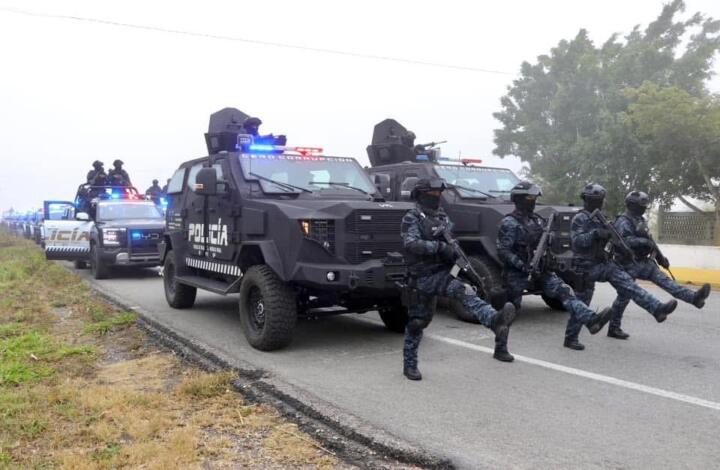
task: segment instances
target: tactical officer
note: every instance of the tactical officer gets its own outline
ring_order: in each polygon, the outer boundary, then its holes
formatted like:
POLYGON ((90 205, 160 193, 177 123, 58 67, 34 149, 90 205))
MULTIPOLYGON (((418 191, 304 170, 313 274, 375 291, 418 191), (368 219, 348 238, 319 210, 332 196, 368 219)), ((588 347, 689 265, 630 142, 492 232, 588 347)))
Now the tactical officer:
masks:
POLYGON ((407 131, 400 139, 402 144, 410 148, 414 148, 416 136, 414 132, 410 131, 407 131))
POLYGON ((131 181, 128 174, 122 167, 124 162, 118 159, 116 159, 113 163, 114 168, 108 172, 108 178, 111 184, 121 186, 131 186, 131 181))
POLYGON ((147 189, 145 193, 146 195, 153 199, 159 198, 163 193, 162 189, 159 185, 159 180, 153 178, 152 182, 152 186, 147 189))
MULTIPOLYGON (((611 259, 612 253, 611 232, 592 216, 593 212, 602 208, 606 194, 606 190, 598 184, 588 184, 582 191, 581 196, 584 202, 583 210, 579 211, 573 218, 571 231, 572 243, 572 248, 575 254, 575 268, 581 275, 586 290, 577 296, 588 305, 594 290, 594 282, 609 282, 615 289, 619 295, 630 299, 653 315, 658 323, 662 322, 677 308, 677 301, 673 299, 665 303, 661 302, 635 283, 632 277, 611 259)), ((579 323, 574 322, 569 328, 570 342, 568 347, 574 348, 577 342, 577 335, 582 327, 579 323)))
POLYGON ((272 134, 263 135, 259 135, 259 126, 263 123, 258 117, 248 117, 243 124, 243 128, 246 133, 253 136, 254 143, 261 144, 284 146, 287 142, 287 139, 285 135, 280 135, 276 136, 272 134))
MULTIPOLYGON (((710 284, 704 284, 698 291, 693 291, 678 284, 658 268, 658 264, 668 270, 670 265, 669 261, 661 252, 649 233, 647 222, 643 216, 650 202, 649 196, 644 192, 635 190, 628 193, 625 199, 626 212, 618 217, 614 224, 616 229, 625 242, 633 250, 634 260, 627 253, 615 253, 615 259, 632 278, 651 281, 676 298, 691 304, 701 309, 710 293, 710 284)), ((608 331, 608 336, 619 339, 627 339, 630 335, 622 330, 621 325, 623 313, 630 300, 627 296, 619 295, 613 305, 613 314, 608 331)))
POLYGON ((94 184, 95 178, 98 173, 104 173, 104 164, 97 160, 92 163, 93 169, 94 170, 90 170, 87 175, 86 178, 87 183, 94 184))
POLYGON ((592 335, 598 333, 609 320, 612 313, 610 308, 605 308, 598 315, 589 309, 586 304, 577 299, 572 288, 566 284, 547 266, 540 266, 538 272, 533 272, 530 264, 547 224, 546 220, 534 212, 537 198, 543 194, 538 186, 527 181, 522 181, 512 188, 510 198, 515 206, 515 211, 505 216, 501 222, 496 243, 499 256, 504 265, 503 273, 504 283, 509 299, 519 311, 523 292, 534 287, 541 289, 546 296, 561 301, 563 306, 570 314, 566 330, 565 346, 580 349, 569 345, 582 346, 577 339, 578 332, 575 332, 575 325, 585 325, 592 335))
POLYGON ((515 316, 515 309, 512 303, 508 303, 498 312, 478 297, 474 288, 450 273, 456 258, 453 246, 439 239, 442 228, 452 229, 452 224, 443 210, 439 207, 441 194, 446 187, 441 179, 419 179, 411 194, 412 199, 416 200, 416 207, 408 211, 402 220, 401 233, 409 271, 408 290, 409 303, 408 308, 409 321, 406 328, 403 354, 404 364, 404 375, 411 380, 420 380, 422 376, 418 368, 418 349, 424 330, 432 320, 433 312, 431 305, 433 296, 445 296, 459 300, 467 310, 472 313, 477 321, 495 332, 496 346, 494 357, 500 361, 511 362, 514 358, 506 349, 508 329, 515 316))

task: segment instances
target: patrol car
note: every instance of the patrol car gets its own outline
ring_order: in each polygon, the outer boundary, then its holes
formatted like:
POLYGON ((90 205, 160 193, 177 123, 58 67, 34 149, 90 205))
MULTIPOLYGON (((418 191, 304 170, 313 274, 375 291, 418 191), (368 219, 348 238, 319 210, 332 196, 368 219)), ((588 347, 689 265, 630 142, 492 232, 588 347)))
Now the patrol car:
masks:
MULTIPOLYGON (((386 119, 375 126, 371 145, 366 148, 372 166, 367 170, 382 195, 389 201, 409 201, 411 191, 419 178, 442 178, 452 187, 442 194, 441 204, 454 224, 454 234, 484 282, 478 291, 482 298, 499 308, 505 303, 501 274, 501 263, 497 255, 496 242, 499 225, 504 216, 514 211, 514 205, 509 199, 510 191, 520 180, 510 169, 484 166, 480 159, 451 159, 442 157, 438 148, 428 148, 422 145, 413 148, 403 144, 399 137, 407 133, 407 129, 395 120, 386 119)), ((578 209, 570 206, 550 206, 538 204, 536 212, 547 218, 553 212, 557 213, 553 223, 550 249, 553 268, 572 286, 578 281, 572 266, 572 255, 570 235, 571 221, 578 209)), ((451 307, 462 320, 472 319, 458 303, 453 302, 451 307)), ((559 301, 543 296, 543 300, 553 309, 563 309, 559 301)))
POLYGON ((75 201, 45 201, 44 206, 47 215, 44 224, 44 246, 47 259, 74 260, 76 268, 82 269, 89 263, 93 276, 97 279, 109 277, 111 266, 148 267, 160 265, 159 245, 165 224, 162 213, 152 201, 145 200, 133 186, 99 186, 81 185, 75 201))
POLYGON ((377 310, 388 328, 401 333, 407 321, 406 311, 401 302, 397 283, 404 279, 405 270, 399 233, 402 217, 411 204, 385 202, 357 162, 351 158, 324 156, 319 148, 277 146, 254 143, 252 136, 241 134, 241 124, 248 116, 232 107, 212 115, 206 141, 210 155, 183 163, 171 178, 168 187, 167 229, 161 249, 165 296, 171 308, 188 308, 194 304, 197 288, 223 295, 239 293, 240 321, 247 340, 255 348, 266 351, 282 348, 290 343, 298 316, 311 317, 322 315, 377 310))

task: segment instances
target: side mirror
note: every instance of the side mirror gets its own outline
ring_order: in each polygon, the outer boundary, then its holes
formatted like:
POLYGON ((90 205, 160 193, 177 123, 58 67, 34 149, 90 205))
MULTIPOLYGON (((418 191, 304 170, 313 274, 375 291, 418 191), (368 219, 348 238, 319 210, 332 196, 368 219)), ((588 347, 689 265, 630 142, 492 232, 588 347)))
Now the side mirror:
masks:
POLYGON ((217 194, 217 174, 215 168, 201 168, 197 174, 196 181, 194 189, 197 194, 206 195, 213 195, 217 194))
POLYGON ((76 220, 83 221, 88 221, 89 219, 89 215, 86 213, 84 212, 80 212, 75 215, 76 220))

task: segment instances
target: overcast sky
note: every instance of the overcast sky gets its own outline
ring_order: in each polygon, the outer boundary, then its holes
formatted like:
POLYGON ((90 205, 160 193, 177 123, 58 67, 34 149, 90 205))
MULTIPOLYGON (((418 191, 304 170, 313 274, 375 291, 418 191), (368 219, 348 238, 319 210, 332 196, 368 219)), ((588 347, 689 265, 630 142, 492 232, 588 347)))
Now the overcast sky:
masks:
MULTIPOLYGON (((520 170, 519 160, 491 158, 493 131, 499 124, 491 117, 523 60, 533 61, 564 38, 572 38, 580 28, 588 29, 594 41, 602 42, 615 32, 626 33, 636 24, 645 25, 660 13, 662 0, 579 0, 413 1, 214 1, 192 2, 168 1, 0 0, 0 209, 39 207, 43 198, 71 199, 95 158, 106 162, 107 169, 115 158, 123 159, 135 185, 143 192, 154 177, 163 181, 185 160, 206 155, 203 134, 207 129, 209 113, 230 105, 265 121, 261 131, 288 134, 290 144, 324 147, 327 154, 355 157, 364 165, 374 123, 392 116, 417 134, 419 142, 448 139, 443 154, 483 158, 486 163, 520 170), (321 53, 234 41, 188 36, 62 19, 34 17, 8 12, 2 8, 81 17, 272 42, 492 70, 504 73, 486 73, 321 53)), ((720 18, 720 0, 687 0, 686 16, 696 11, 720 18)), ((720 92, 720 80, 714 79, 711 88, 720 92)))

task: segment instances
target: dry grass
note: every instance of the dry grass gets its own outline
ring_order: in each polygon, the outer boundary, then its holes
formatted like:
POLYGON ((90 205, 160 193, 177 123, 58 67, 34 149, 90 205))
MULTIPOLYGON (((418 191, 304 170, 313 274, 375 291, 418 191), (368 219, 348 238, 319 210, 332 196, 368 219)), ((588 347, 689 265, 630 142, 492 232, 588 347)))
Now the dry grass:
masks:
POLYGON ((0 233, 0 424, 0 467, 90 469, 142 467, 152 469, 183 468, 328 468, 347 467, 316 442, 283 419, 271 407, 246 404, 230 387, 231 373, 206 373, 189 367, 167 352, 152 350, 142 333, 134 326, 135 316, 115 309, 92 294, 78 278, 55 264, 46 262, 41 252, 31 244, 0 233))

